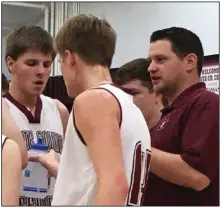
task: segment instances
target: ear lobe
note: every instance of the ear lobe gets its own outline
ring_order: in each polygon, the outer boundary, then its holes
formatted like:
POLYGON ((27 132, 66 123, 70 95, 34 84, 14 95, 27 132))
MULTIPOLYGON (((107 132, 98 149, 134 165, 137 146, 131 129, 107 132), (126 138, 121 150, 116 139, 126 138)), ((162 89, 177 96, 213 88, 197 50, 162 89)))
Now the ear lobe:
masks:
POLYGON ((68 65, 73 66, 75 63, 75 58, 73 54, 68 50, 66 50, 65 53, 65 57, 67 61, 68 65))
POLYGON ((12 73, 13 71, 14 61, 9 55, 6 60, 6 64, 9 72, 12 73))

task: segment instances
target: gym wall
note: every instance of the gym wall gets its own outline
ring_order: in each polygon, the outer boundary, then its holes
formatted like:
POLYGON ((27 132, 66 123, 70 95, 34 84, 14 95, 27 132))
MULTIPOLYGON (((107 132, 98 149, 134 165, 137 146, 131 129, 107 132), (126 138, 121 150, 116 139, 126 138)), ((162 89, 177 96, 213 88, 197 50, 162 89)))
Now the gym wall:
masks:
POLYGON ((80 13, 90 13, 108 20, 113 27, 117 32, 117 42, 116 51, 112 65, 112 67, 118 67, 133 59, 143 57, 147 57, 147 52, 149 44, 149 37, 153 31, 172 26, 179 26, 187 28, 198 34, 203 44, 205 52, 205 56, 216 54, 219 54, 219 2, 127 2, 117 3, 101 2, 97 3, 91 2, 80 2, 80 13))
MULTIPOLYGON (((35 4, 41 4, 46 5, 49 9, 49 32, 54 36, 64 20, 77 13, 83 13, 92 14, 99 17, 104 18, 109 21, 117 33, 117 40, 116 51, 111 68, 117 68, 129 61, 136 58, 147 57, 147 53, 149 44, 149 37, 153 31, 167 27, 174 26, 179 26, 187 28, 198 34, 204 46, 205 56, 210 56, 215 54, 219 54, 219 2, 115 2, 83 2, 77 3, 72 2, 68 3, 66 13, 64 9, 64 3, 56 2, 39 3, 35 2, 35 4)), ((11 8, 10 12, 8 11, 2 5, 2 72, 6 74, 7 78, 10 79, 10 74, 9 74, 4 60, 5 42, 8 33, 20 24, 36 24, 44 27, 44 12, 39 13, 29 8, 23 8, 25 11, 21 12, 22 8, 18 7, 11 8)), ((64 89, 63 81, 61 77, 57 78, 51 77, 49 82, 45 91, 46 94, 55 98, 58 98, 66 103, 70 102, 64 89), (63 86, 62 89, 58 86, 63 86), (50 81, 52 80, 59 80, 57 81, 50 81)), ((51 76, 59 76, 60 74, 59 64, 58 64, 56 59, 51 76)), ((208 87, 214 87, 215 85, 213 81, 208 87)), ((216 83, 216 88, 218 87, 216 83)))

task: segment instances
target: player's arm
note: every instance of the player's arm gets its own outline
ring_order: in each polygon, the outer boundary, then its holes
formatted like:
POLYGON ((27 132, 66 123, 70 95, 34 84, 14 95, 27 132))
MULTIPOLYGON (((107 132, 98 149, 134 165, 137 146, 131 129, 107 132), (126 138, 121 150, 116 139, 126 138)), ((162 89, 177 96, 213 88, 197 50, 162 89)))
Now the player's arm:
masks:
POLYGON ((11 114, 7 104, 4 98, 2 98, 2 132, 4 135, 9 137, 13 139, 18 145, 20 149, 22 158, 22 167, 24 168, 26 167, 28 162, 27 151, 24 139, 21 132, 17 126, 11 114))
POLYGON ((207 187, 216 175, 218 171, 219 165, 219 103, 215 104, 206 103, 198 103, 197 106, 192 108, 187 121, 182 137, 182 142, 181 146, 182 150, 181 154, 173 154, 161 151, 152 147, 152 152, 151 171, 163 179, 175 184, 191 188, 197 191, 200 191, 207 187))
POLYGON ((56 98, 55 101, 58 107, 60 114, 63 126, 63 135, 65 136, 66 129, 69 117, 69 113, 65 105, 58 100, 56 98))
POLYGON ((19 195, 21 186, 22 170, 21 157, 21 153, 19 148, 16 142, 10 139, 7 139, 3 147, 2 152, 2 205, 5 206, 18 206, 19 204, 19 195))
POLYGON ((116 99, 109 93, 104 90, 97 89, 95 90, 90 90, 82 94, 75 99, 74 106, 74 117, 76 126, 85 140, 89 154, 91 160, 97 176, 97 190, 92 204, 98 206, 113 205, 125 205, 125 201, 128 193, 128 185, 125 172, 123 159, 123 155, 121 146, 120 131, 119 127, 121 114, 119 105, 116 99))

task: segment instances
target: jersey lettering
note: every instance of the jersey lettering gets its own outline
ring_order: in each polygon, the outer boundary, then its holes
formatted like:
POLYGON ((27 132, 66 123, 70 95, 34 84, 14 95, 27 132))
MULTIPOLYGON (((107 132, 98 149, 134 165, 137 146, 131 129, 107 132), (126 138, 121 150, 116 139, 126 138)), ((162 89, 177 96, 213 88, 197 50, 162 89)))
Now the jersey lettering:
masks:
MULTIPOLYGON (((37 141, 40 138, 42 138, 44 143, 48 145, 49 150, 52 149, 53 149, 58 153, 62 153, 63 143, 62 135, 59 134, 54 132, 46 131, 37 131, 36 134, 37 141)), ((22 206, 51 206, 52 197, 53 196, 49 195, 44 198, 45 199, 36 198, 21 196, 19 198, 19 205, 22 206)), ((21 131, 25 141, 27 150, 29 150, 31 146, 31 144, 34 144, 35 142, 34 138, 34 134, 32 130, 25 130, 21 131)), ((48 185, 50 188, 51 178, 51 177, 48 177, 48 185)))
MULTIPOLYGON (((59 134, 54 132, 46 131, 37 131, 36 133, 36 137, 37 139, 42 138, 44 143, 48 145, 49 150, 52 149, 54 149, 57 153, 61 153, 63 146, 63 142, 62 135, 59 134)), ((22 131, 21 131, 25 140, 27 150, 29 150, 31 146, 34 142, 34 135, 32 130, 24 130, 22 131)))
POLYGON ((32 143, 33 145, 34 141, 34 136, 32 131, 28 130, 25 130, 21 131, 21 132, 25 141, 26 146, 27 150, 29 150, 31 146, 32 143))
POLYGON ((143 200, 144 196, 144 193, 146 189, 150 163, 151 153, 150 151, 146 150, 146 152, 143 152, 142 149, 141 142, 138 142, 135 147, 134 151, 133 160, 133 164, 131 176, 131 182, 128 197, 127 202, 127 206, 137 206, 142 205, 143 200))
POLYGON ((33 198, 21 196, 19 199, 19 205, 22 206, 51 206, 52 196, 47 196, 47 197, 43 199, 37 198, 33 198))

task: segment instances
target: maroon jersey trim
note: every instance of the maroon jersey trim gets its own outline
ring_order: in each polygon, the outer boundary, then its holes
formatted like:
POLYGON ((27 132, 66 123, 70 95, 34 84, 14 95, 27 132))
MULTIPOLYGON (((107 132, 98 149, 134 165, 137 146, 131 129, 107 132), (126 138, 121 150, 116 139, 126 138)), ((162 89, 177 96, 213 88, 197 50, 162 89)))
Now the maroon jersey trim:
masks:
POLYGON ((5 137, 5 139, 3 143, 2 144, 2 148, 3 148, 6 142, 9 138, 7 137, 5 137))
POLYGON ((38 98, 37 96, 37 101, 35 109, 35 112, 34 117, 31 113, 27 108, 12 97, 10 93, 7 93, 5 97, 11 102, 26 116, 29 121, 29 123, 40 123, 41 114, 42 108, 42 101, 39 96, 38 98))
POLYGON ((112 83, 109 84, 123 91, 128 94, 133 96, 133 95, 130 89, 125 88, 119 85, 112 83))

